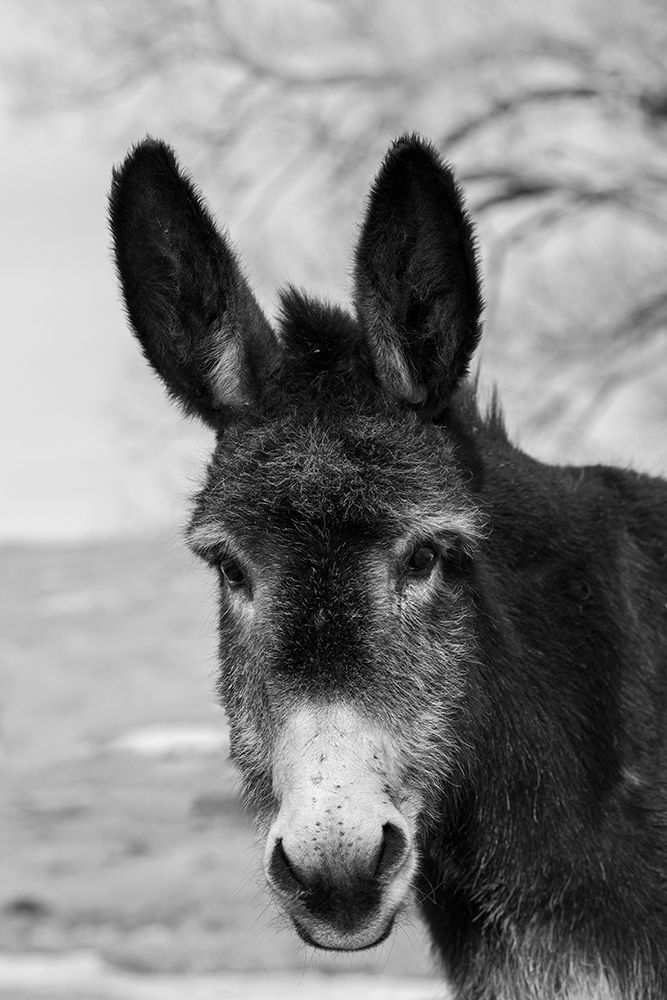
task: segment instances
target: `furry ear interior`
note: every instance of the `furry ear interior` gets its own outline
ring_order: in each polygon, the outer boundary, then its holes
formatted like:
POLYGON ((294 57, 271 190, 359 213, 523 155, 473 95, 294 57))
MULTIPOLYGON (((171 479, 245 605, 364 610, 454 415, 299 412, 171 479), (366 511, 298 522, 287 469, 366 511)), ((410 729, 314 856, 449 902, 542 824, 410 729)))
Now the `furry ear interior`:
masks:
POLYGON ((213 426, 220 425, 220 411, 226 407, 237 408, 251 404, 261 390, 262 380, 275 361, 279 349, 270 326, 246 282, 234 254, 219 231, 193 184, 180 169, 171 147, 149 137, 132 149, 121 166, 113 172, 109 209, 116 264, 129 319, 148 360, 186 412, 197 415, 213 426))
POLYGON ((483 307, 476 257, 474 230, 452 171, 441 160, 433 147, 417 136, 399 138, 390 149, 373 185, 356 253, 355 280, 355 302, 359 320, 365 331, 376 375, 389 393, 434 415, 442 410, 457 383, 464 377, 481 334, 480 318, 483 307))

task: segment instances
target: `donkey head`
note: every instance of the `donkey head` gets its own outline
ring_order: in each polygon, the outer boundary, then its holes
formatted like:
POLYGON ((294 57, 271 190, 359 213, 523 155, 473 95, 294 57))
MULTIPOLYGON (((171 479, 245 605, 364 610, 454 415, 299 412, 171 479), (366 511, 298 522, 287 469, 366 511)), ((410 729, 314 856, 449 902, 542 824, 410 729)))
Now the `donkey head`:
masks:
POLYGON ((472 230, 451 172, 424 141, 407 137, 392 145, 373 187, 356 254, 355 315, 310 299, 292 289, 284 291, 276 329, 266 321, 229 246, 167 145, 148 139, 135 148, 113 176, 111 219, 117 265, 129 318, 149 362, 181 405, 215 429, 218 439, 188 532, 191 547, 218 571, 220 584, 220 693, 230 720, 232 750, 249 804, 267 833, 265 869, 270 886, 304 940, 323 948, 361 949, 385 938, 413 883, 430 822, 456 784, 459 748, 468 740, 467 673, 473 650, 471 569, 480 522, 446 424, 447 408, 479 339, 480 300, 472 230))

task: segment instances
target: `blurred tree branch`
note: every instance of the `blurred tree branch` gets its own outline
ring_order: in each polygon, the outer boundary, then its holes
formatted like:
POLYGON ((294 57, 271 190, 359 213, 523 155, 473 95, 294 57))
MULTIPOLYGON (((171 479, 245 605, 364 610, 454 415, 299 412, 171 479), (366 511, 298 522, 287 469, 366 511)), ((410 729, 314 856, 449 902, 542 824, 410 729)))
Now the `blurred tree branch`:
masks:
MULTIPOLYGON (((111 128, 117 127, 115 107, 124 123, 143 121, 145 108, 164 131, 186 138, 207 157, 211 170, 224 160, 227 189, 240 199, 254 192, 250 210, 253 220, 265 214, 312 170, 333 206, 332 218, 352 213, 389 138, 415 127, 433 136, 440 149, 455 162, 475 214, 489 230, 487 269, 495 321, 500 321, 499 305, 510 258, 530 246, 545 251, 566 224, 579 231, 606 211, 615 234, 630 226, 651 230, 651 247, 667 250, 667 9, 659 0, 638 0, 630 9, 619 0, 582 0, 557 20, 547 14, 517 21, 509 4, 499 3, 493 19, 482 2, 459 9, 430 0, 417 0, 410 7, 367 0, 289 0, 278 9, 266 0, 145 0, 80 0, 45 5, 56 44, 51 54, 19 60, 17 78, 22 110, 40 114, 62 109, 105 110, 111 128)), ((652 272, 617 300, 615 320, 608 317, 580 353, 593 367, 600 342, 615 343, 622 328, 628 344, 657 335, 667 324, 663 279, 657 295, 652 272)), ((647 257, 647 271, 664 272, 664 262, 647 257)), ((604 255, 612 248, 601 246, 598 270, 604 275, 604 255)))

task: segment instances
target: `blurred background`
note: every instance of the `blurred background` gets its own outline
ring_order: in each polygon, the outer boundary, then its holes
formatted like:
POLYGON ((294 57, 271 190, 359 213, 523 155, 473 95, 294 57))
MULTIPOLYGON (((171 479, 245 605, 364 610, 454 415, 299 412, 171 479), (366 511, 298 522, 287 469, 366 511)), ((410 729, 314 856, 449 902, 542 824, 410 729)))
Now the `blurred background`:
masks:
MULTIPOLYGON (((379 989, 389 976, 429 977, 431 967, 419 924, 410 922, 379 954, 344 961, 311 957, 283 928, 266 901, 254 838, 236 803, 233 775, 226 760, 224 716, 213 705, 215 622, 213 581, 185 554, 177 532, 211 444, 207 433, 171 408, 126 330, 110 257, 105 208, 111 168, 147 132, 172 143, 239 249, 259 299, 272 316, 279 284, 289 281, 340 302, 350 300, 350 256, 369 184, 391 139, 405 130, 425 133, 455 167, 479 227, 487 301, 484 341, 478 356, 483 391, 497 383, 511 434, 524 449, 547 461, 617 463, 655 474, 667 474, 667 10, 662 0, 564 0, 556 6, 525 0, 283 0, 4 0, 0 6, 0 295, 4 314, 0 336, 0 578, 2 585, 0 652, 0 997, 32 996, 48 980, 49 996, 144 996, 131 973, 194 975, 204 997, 210 975, 239 973, 238 990, 250 996, 249 976, 271 971, 271 996, 279 994, 275 970, 296 974, 302 989, 334 990, 379 989)), ((429 996, 429 979, 403 980, 406 996, 429 996)), ((160 979, 154 995, 170 997, 168 981, 160 979)))

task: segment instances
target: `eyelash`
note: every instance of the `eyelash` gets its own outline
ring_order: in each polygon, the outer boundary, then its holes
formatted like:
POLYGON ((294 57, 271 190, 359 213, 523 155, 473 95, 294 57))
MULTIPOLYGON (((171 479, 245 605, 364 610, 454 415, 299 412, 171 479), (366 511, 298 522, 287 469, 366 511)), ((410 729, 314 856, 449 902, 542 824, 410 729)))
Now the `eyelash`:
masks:
POLYGON ((406 559, 404 564, 406 573, 409 576, 416 579, 426 579, 431 576, 437 565, 440 560, 441 554, 438 548, 430 542, 420 542, 415 545, 406 559))
POLYGON ((431 539, 424 539, 415 542, 401 563, 404 575, 416 579, 428 579, 438 567, 443 564, 454 572, 463 569, 470 558, 465 546, 464 540, 457 536, 453 535, 441 538, 436 542, 431 539), (427 567, 411 566, 411 562, 419 552, 424 549, 432 550, 435 557, 427 567))
POLYGON ((218 559, 217 564, 218 571, 223 582, 232 590, 236 590, 248 585, 248 580, 247 575, 238 559, 231 555, 225 554, 218 559))

